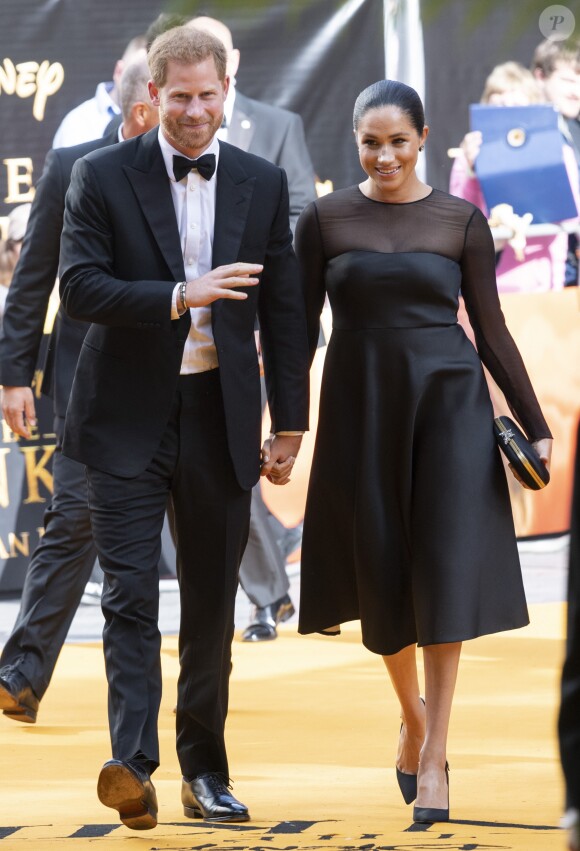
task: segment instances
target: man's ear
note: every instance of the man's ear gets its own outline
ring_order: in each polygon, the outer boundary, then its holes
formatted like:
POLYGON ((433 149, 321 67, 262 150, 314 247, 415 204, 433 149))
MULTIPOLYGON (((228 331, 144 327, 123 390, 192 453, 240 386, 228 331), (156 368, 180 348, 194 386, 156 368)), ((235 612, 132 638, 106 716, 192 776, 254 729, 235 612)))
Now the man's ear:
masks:
POLYGON ((146 104, 142 102, 136 102, 132 108, 133 117, 137 125, 141 128, 145 127, 146 123, 147 113, 148 108, 146 104))
POLYGON ((148 83, 148 89, 151 101, 153 105, 159 107, 160 103, 159 94, 159 90, 157 86, 150 80, 148 83))

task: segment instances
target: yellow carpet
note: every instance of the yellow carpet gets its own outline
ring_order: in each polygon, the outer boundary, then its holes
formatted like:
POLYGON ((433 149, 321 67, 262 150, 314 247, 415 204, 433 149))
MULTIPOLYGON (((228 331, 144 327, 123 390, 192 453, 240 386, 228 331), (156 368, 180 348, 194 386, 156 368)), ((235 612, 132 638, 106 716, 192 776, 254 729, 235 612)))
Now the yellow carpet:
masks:
POLYGON ((102 807, 96 796, 96 778, 102 762, 109 758, 104 670, 100 644, 66 645, 34 727, 0 718, 0 850, 77 851, 126 848, 138 851, 197 849, 295 851, 393 851, 419 849, 546 851, 565 848, 564 834, 558 829, 563 797, 555 734, 564 609, 559 603, 531 606, 532 626, 522 631, 480 639, 465 645, 449 742, 452 821, 447 825, 415 826, 396 785, 393 763, 399 727, 398 709, 381 660, 361 648, 358 627, 352 624, 339 639, 298 637, 293 626, 284 626, 277 641, 257 646, 235 641, 228 738, 235 794, 249 806, 253 820, 245 825, 217 827, 184 818, 179 800, 180 776, 174 749, 174 707, 177 670, 176 638, 163 641, 164 695, 160 718, 162 765, 154 777, 160 804, 158 829, 137 834, 118 823, 115 812, 102 807))

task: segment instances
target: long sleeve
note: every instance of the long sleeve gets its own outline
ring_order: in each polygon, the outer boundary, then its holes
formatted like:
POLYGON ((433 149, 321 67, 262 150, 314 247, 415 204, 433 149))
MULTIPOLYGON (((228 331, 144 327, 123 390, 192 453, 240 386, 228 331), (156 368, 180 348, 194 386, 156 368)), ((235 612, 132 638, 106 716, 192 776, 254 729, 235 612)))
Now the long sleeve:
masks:
POLYGON ((323 247, 317 211, 315 203, 311 203, 301 214, 296 227, 295 246, 300 268, 306 311, 309 347, 311 362, 314 357, 318 343, 320 326, 320 318, 325 298, 325 271, 326 259, 323 247))
POLYGON ((492 237, 486 220, 482 213, 475 209, 467 225, 463 251, 461 259, 462 291, 481 359, 504 394, 513 413, 524 429, 530 439, 535 440, 552 436, 541 410, 518 349, 506 326, 498 295, 495 274, 495 255, 492 237))
MULTIPOLYGON (((114 327, 145 328, 170 328, 173 286, 164 281, 146 280, 125 280, 115 275, 115 237, 111 229, 110 214, 102 197, 92 164, 86 159, 80 159, 74 165, 69 189, 67 193, 61 244, 61 268, 60 293, 64 308, 71 318, 114 327)), ((124 224, 130 228, 130 221, 124 224)))
POLYGON ((44 170, 37 187, 20 256, 8 294, 0 339, 0 383, 6 386, 30 386, 33 378, 41 341, 49 299, 57 276, 65 194, 66 188, 58 155, 52 150, 47 157, 44 170))
POLYGON ((265 257, 259 292, 258 313, 261 335, 265 380, 270 411, 272 432, 287 431, 304 431, 308 429, 308 404, 309 394, 305 318, 298 277, 297 263, 292 245, 292 237, 288 224, 288 187, 285 173, 280 168, 280 201, 276 217, 273 221, 265 257))

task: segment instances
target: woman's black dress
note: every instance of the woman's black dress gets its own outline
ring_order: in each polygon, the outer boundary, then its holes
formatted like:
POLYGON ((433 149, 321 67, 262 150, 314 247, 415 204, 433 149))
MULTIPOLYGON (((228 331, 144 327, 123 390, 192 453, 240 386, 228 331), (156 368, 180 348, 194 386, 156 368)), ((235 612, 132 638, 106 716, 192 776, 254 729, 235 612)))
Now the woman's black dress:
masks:
POLYGON ((391 205, 366 198, 357 186, 321 198, 302 212, 295 243, 303 271, 312 354, 316 345, 320 313, 327 292, 332 310, 333 330, 325 360, 317 435, 304 522, 299 632, 321 631, 360 617, 364 644, 374 653, 391 654, 414 642, 423 645, 459 641, 528 624, 528 618, 506 479, 494 437, 492 409, 481 360, 505 394, 512 411, 532 440, 550 435, 517 349, 506 327, 497 296, 494 247, 486 219, 474 205, 436 190, 420 201, 391 205), (456 320, 460 289, 476 336, 477 352, 456 320))

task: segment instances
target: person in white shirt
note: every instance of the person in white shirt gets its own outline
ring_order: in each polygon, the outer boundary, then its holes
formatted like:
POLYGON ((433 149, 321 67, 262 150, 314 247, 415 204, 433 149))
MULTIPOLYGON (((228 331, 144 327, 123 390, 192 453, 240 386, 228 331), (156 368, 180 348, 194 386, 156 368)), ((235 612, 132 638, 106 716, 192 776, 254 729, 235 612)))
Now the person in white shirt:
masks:
POLYGON ((124 68, 131 63, 146 57, 145 45, 147 40, 142 35, 134 38, 129 42, 122 56, 116 63, 111 81, 99 82, 94 96, 80 104, 65 115, 55 134, 52 145, 53 148, 68 147, 90 141, 102 137, 111 120, 116 116, 121 114, 121 107, 119 101, 119 84, 124 68))

